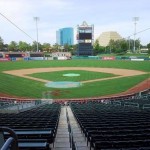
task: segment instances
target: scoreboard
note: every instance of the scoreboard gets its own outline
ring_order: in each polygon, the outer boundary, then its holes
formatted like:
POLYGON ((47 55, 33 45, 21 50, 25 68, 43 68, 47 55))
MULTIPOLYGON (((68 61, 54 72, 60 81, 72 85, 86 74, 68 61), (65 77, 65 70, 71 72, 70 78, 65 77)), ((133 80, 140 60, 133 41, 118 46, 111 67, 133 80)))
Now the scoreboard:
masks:
POLYGON ((78 26, 77 37, 78 42, 78 46, 77 55, 80 56, 89 56, 93 55, 93 45, 92 47, 93 43, 93 28, 94 30, 93 26, 86 25, 88 24, 86 22, 82 22, 84 23, 80 26, 78 26))
POLYGON ((92 39, 92 33, 79 33, 79 40, 88 39, 92 39))

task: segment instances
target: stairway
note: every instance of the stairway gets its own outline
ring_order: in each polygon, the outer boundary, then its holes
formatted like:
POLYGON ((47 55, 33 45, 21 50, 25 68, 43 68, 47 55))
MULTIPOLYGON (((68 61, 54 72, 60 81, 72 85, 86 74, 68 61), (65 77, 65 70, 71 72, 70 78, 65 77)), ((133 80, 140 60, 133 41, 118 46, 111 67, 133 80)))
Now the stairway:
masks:
POLYGON ((69 105, 67 108, 69 119, 73 134, 73 138, 77 148, 77 150, 90 150, 90 147, 87 146, 87 142, 85 137, 81 130, 81 129, 76 120, 74 116, 70 107, 69 105))
POLYGON ((56 136, 54 144, 55 145, 51 145, 51 149, 54 150, 72 150, 70 142, 69 131, 68 126, 67 115, 68 113, 68 116, 69 120, 73 135, 73 139, 77 148, 76 150, 91 150, 89 149, 91 148, 87 147, 87 143, 85 138, 81 131, 80 127, 78 125, 77 121, 76 121, 72 112, 70 106, 62 106, 61 111, 58 127, 56 136))
POLYGON ((67 119, 66 114, 66 107, 64 106, 63 105, 61 109, 61 113, 60 115, 58 127, 56 136, 54 144, 54 145, 55 146, 51 145, 51 149, 54 150, 72 150, 72 148, 70 148, 69 134, 68 127, 67 119))

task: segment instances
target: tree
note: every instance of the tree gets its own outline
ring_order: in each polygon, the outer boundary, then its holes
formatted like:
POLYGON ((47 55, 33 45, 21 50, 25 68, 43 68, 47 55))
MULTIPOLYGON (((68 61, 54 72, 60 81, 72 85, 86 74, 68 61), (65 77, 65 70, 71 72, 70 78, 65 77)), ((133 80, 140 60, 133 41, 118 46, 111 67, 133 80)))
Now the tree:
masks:
POLYGON ((8 45, 9 46, 8 44, 4 44, 3 49, 3 51, 9 51, 8 45))
POLYGON ((94 54, 95 55, 99 53, 100 45, 99 46, 99 42, 100 41, 96 40, 93 46, 94 54))
POLYGON ((55 52, 59 51, 60 47, 60 45, 56 43, 53 45, 53 49, 55 52))
MULTIPOLYGON (((31 47, 32 49, 32 51, 37 51, 37 42, 35 41, 34 40, 31 47)), ((38 45, 38 51, 42 51, 42 46, 39 42, 38 45)))
POLYGON ((128 44, 127 40, 123 39, 122 39, 118 41, 120 42, 120 51, 118 52, 122 53, 126 53, 128 49, 128 44))
POLYGON ((48 43, 43 43, 42 47, 42 51, 50 52, 51 50, 51 45, 48 43))
POLYGON ((109 53, 115 53, 118 46, 118 50, 120 45, 118 44, 120 43, 118 43, 115 41, 111 39, 109 42, 109 44, 107 48, 107 51, 109 51, 109 53))
POLYGON ((9 45, 8 44, 9 51, 14 51, 18 50, 18 46, 16 42, 15 41, 11 41, 9 45))
POLYGON ((110 52, 117 53, 126 53, 128 49, 128 41, 124 39, 120 39, 122 40, 115 40, 117 41, 111 40, 110 40, 109 44, 110 52))
POLYGON ((105 49, 102 45, 101 47, 98 40, 96 40, 93 46, 94 54, 95 55, 100 54, 98 53, 102 53, 106 50, 105 49))
POLYGON ((147 46, 148 49, 150 49, 150 43, 148 43, 147 46))
POLYGON ((71 50, 72 55, 76 55, 78 46, 78 44, 74 44, 76 45, 72 45, 71 50))
POLYGON ((0 36, 0 50, 2 50, 4 45, 3 40, 0 36))
MULTIPOLYGON (((128 46, 128 50, 132 52, 134 52, 134 40, 133 39, 129 39, 127 40, 128 46)), ((138 51, 142 45, 140 44, 140 40, 138 38, 135 42, 135 49, 137 53, 137 49, 138 51)))
POLYGON ((148 53, 149 55, 150 53, 150 42, 148 45, 147 43, 148 53))
POLYGON ((32 46, 32 51, 37 51, 37 45, 36 41, 33 41, 32 45, 31 48, 32 46))
POLYGON ((18 45, 18 49, 22 51, 30 51, 31 49, 31 48, 30 44, 28 44, 25 42, 20 41, 18 45))
POLYGON ((63 48, 64 46, 64 51, 67 52, 71 49, 70 48, 68 44, 64 44, 63 48))

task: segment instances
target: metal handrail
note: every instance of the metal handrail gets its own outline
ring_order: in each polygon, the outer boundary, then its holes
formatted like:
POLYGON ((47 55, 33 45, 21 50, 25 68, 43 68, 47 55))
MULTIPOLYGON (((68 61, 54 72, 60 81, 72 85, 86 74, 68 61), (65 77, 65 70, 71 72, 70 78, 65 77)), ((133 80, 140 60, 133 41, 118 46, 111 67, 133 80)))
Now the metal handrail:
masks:
POLYGON ((9 149, 11 144, 11 149, 9 150, 18 150, 18 138, 14 131, 11 129, 7 127, 0 127, 0 132, 1 130, 4 134, 4 132, 8 132, 10 135, 10 136, 6 141, 2 147, 1 150, 8 150, 8 147, 9 149))
POLYGON ((74 149, 72 150, 77 150, 77 146, 75 142, 74 142, 72 129, 70 123, 70 119, 69 118, 67 108, 66 110, 66 114, 68 126, 69 136, 70 144, 70 148, 74 149))
POLYGON ((77 144, 78 143, 74 142, 75 148, 75 150, 78 150, 77 144))
MULTIPOLYGON (((10 139, 9 137, 1 148, 1 150, 8 150, 10 148, 10 144, 11 146, 14 141, 14 138, 10 137, 10 139)), ((13 149, 11 150, 16 150, 14 149, 13 149)))

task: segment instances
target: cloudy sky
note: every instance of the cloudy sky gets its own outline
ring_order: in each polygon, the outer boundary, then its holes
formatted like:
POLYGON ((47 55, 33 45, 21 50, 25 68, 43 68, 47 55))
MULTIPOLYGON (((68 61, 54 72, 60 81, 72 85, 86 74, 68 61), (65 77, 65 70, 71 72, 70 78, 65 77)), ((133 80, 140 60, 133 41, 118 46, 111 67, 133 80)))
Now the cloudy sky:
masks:
MULTIPOLYGON (((129 36, 134 34, 134 27, 133 17, 139 17, 139 22, 138 20, 136 26, 137 32, 144 31, 136 35, 136 39, 138 37, 143 45, 150 43, 150 0, 0 0, 0 36, 4 41, 4 43, 9 43, 12 41, 20 42, 18 41, 24 41, 28 43, 32 43, 35 38, 36 41, 36 25, 33 17, 39 17, 38 26, 39 36, 39 42, 42 43, 46 42, 52 44, 56 43, 56 31, 60 28, 69 27, 73 27, 76 35, 77 25, 83 24, 81 23, 85 20, 89 25, 94 24, 94 40, 103 32, 110 31, 117 31, 122 37, 126 38, 129 36), (11 21, 30 36, 29 37, 14 26, 6 19, 12 20, 11 21)), ((133 35, 131 38, 133 39, 133 35)))

